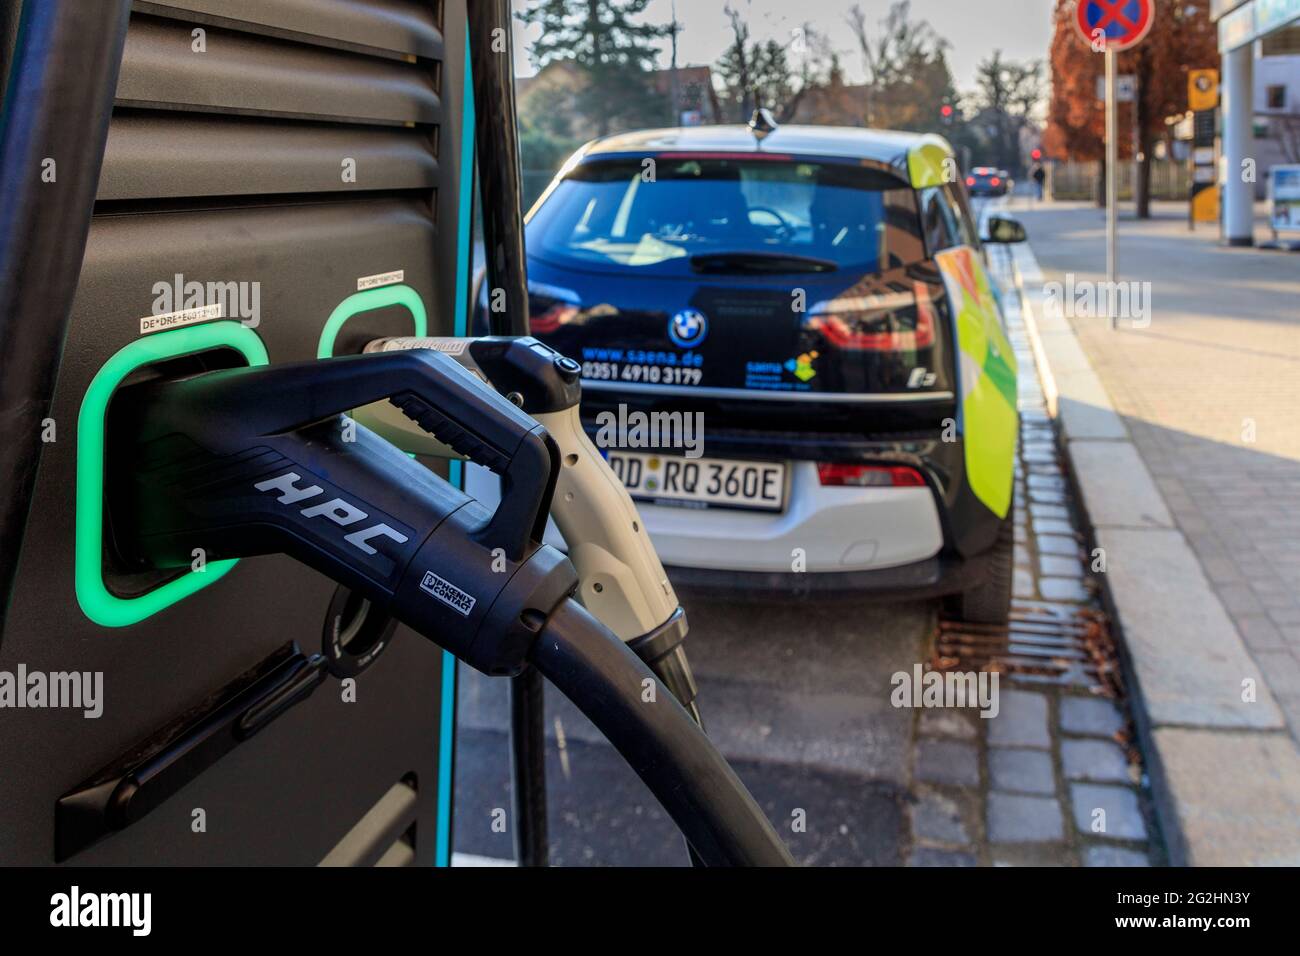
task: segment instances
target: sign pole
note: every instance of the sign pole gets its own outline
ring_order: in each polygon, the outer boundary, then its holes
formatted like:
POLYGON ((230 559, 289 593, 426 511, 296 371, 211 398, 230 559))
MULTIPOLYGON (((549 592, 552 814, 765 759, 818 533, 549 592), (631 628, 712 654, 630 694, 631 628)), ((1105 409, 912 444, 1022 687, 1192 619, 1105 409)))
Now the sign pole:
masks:
POLYGON ((1118 112, 1116 100, 1116 52, 1108 45, 1105 51, 1106 103, 1106 187, 1107 209, 1107 277, 1110 306, 1108 310, 1111 329, 1116 328, 1115 306, 1113 291, 1116 287, 1118 263, 1117 230, 1118 170, 1118 112))
POLYGON ((1139 126, 1139 110, 1141 93, 1140 82, 1140 73, 1134 72, 1132 86, 1132 97, 1130 101, 1131 122, 1132 174, 1133 178, 1131 192, 1133 199, 1135 211, 1135 219, 1139 192, 1141 137, 1141 132, 1139 126))
MULTIPOLYGON (((1096 52, 1103 52, 1105 63, 1105 134, 1107 222, 1107 279, 1109 290, 1109 322, 1111 330, 1117 327, 1114 292, 1118 271, 1117 213, 1118 195, 1118 152, 1117 53, 1132 48, 1143 40, 1151 28, 1155 15, 1155 0, 1076 0, 1075 23, 1080 38, 1096 52)), ((1134 109, 1137 109, 1136 97, 1137 75, 1133 83, 1135 90, 1134 109)))

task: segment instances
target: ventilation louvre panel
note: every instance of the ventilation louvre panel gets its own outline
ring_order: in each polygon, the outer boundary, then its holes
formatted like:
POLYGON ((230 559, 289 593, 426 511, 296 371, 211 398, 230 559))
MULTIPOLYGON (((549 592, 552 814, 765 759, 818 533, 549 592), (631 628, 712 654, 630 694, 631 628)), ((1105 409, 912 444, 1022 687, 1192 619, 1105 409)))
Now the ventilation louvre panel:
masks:
POLYGON ((175 18, 194 25, 215 25, 268 35, 391 56, 442 59, 443 47, 437 5, 414 0, 370 0, 366 2, 351 0, 147 0, 135 0, 134 9, 140 12, 175 18))
MULTIPOLYGON (((101 719, 86 720, 78 710, 6 709, 0 717, 0 861, 33 865, 54 858, 54 800, 153 730, 164 726, 291 639, 308 652, 320 649, 335 582, 285 556, 248 557, 212 585, 132 625, 110 630, 93 623, 76 603, 75 580, 78 417, 91 382, 119 351, 147 335, 140 319, 190 306, 172 289, 238 287, 238 293, 203 291, 204 300, 255 304, 258 316, 248 321, 274 364, 315 359, 330 314, 357 295, 363 277, 393 273, 423 301, 429 335, 450 335, 461 267, 460 232, 465 0, 136 0, 131 15, 98 189, 50 412, 59 436, 43 452, 0 650, 0 671, 28 667, 102 674, 106 704, 101 719), (201 28, 206 52, 194 52, 192 31, 201 28)), ((400 625, 383 654, 356 681, 356 697, 345 700, 335 679, 198 775, 140 821, 77 854, 79 865, 316 865, 380 802, 390 811, 363 863, 432 865, 435 861, 443 651, 400 625), (209 832, 192 829, 202 808, 209 832), (422 787, 393 783, 417 775, 422 787)), ((337 334, 335 354, 357 352, 371 338, 412 332, 412 314, 398 304, 356 313, 337 334)), ((13 3, 0 1, 0 68, 11 40, 13 3)))

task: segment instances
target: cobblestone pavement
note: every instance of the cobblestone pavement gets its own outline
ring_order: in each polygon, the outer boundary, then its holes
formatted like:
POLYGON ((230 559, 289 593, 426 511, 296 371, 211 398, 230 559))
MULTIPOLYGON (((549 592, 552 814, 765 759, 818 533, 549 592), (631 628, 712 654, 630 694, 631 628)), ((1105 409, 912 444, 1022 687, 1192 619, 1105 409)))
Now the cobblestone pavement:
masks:
MULTIPOLYGON (((1030 675, 1002 674, 999 713, 990 720, 962 710, 921 710, 918 714, 910 813, 912 840, 909 865, 1043 865, 1142 866, 1165 861, 1154 825, 1150 799, 1124 701, 1099 694, 1087 681, 1052 681, 1030 675)), ((989 248, 992 275, 1002 283, 1004 309, 1018 360, 1021 439, 1015 494, 1016 543, 1014 601, 1017 608, 1097 608, 1070 492, 1067 487, 1003 249, 989 248)))
MULTIPOLYGON (((1150 283, 1150 325, 1139 329, 1125 322, 1114 332, 1100 319, 1073 318, 1072 326, 1173 515, 1286 715, 1293 737, 1300 742, 1300 421, 1300 258, 1293 254, 1218 247, 1208 229, 1188 234, 1183 204, 1157 204, 1153 222, 1123 222, 1121 238, 1121 278, 1150 283)), ((1061 281, 1067 268, 1078 280, 1103 278, 1102 214, 1084 205, 1062 204, 1016 213, 1025 223, 1046 279, 1061 281)))

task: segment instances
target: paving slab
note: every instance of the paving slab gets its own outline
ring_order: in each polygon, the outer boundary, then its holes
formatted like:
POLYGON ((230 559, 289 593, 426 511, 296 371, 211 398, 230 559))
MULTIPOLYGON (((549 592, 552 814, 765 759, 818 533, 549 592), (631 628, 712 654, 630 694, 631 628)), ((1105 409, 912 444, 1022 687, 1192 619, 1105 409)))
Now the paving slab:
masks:
POLYGON ((1146 709, 1153 724, 1232 728, 1282 728, 1284 717, 1260 673, 1181 533, 1171 530, 1098 529, 1097 539, 1107 556, 1106 582, 1120 611, 1120 621, 1146 709), (1244 680, 1254 680, 1254 702, 1242 701, 1244 680))
POLYGON ((1037 868, 1074 865, 1073 852, 1063 844, 999 844, 991 855, 993 867, 1032 867, 1037 868))
POLYGON ((1081 783, 1075 783, 1070 786, 1075 826, 1079 833, 1110 837, 1116 839, 1143 840, 1147 839, 1147 829, 1135 791, 1127 787, 1081 783))
POLYGON ((1047 600, 1080 603, 1086 602, 1090 598, 1090 593, 1080 578, 1044 577, 1039 580, 1038 585, 1040 594, 1047 600))
POLYGON ((953 798, 933 790, 925 790, 918 794, 916 801, 910 808, 913 838, 931 843, 964 845, 969 843, 970 839, 962 817, 961 807, 953 798))
POLYGON ((1300 753, 1291 737, 1282 733, 1228 732, 1178 728, 1156 729, 1155 736, 1173 806, 1187 849, 1186 864, 1201 866, 1300 866, 1300 753))
POLYGON ((917 847, 912 852, 907 862, 907 866, 920 867, 973 867, 977 865, 975 857, 970 853, 938 849, 927 847, 917 847))
POLYGON ((1050 748, 1051 740, 1047 719, 1048 701, 1043 694, 1019 690, 1001 690, 999 694, 999 713, 988 720, 988 740, 990 745, 1050 748))
POLYGON ((977 736, 976 724, 962 712, 954 709, 942 708, 922 710, 919 723, 919 733, 924 736, 950 737, 965 740, 974 740, 977 736))
POLYGON ((1118 745, 1110 741, 1098 740, 1076 740, 1068 739, 1061 742, 1062 765, 1066 779, 1099 782, 1110 782, 1131 783, 1128 759, 1118 745))
POLYGON ((1150 867, 1150 859, 1146 853, 1121 847, 1103 844, 1088 846, 1083 852, 1083 865, 1089 867, 1150 867))
POLYGON ((1133 444, 1126 441, 1077 440, 1069 442, 1068 450, 1087 514, 1094 527, 1173 528, 1174 521, 1160 492, 1133 444))
POLYGON ((1060 841, 1064 836, 1060 803, 1049 797, 1029 796, 992 792, 988 798, 988 835, 991 842, 998 843, 1036 843, 1060 841))
POLYGON ((1055 400, 1056 413, 1062 425, 1063 435, 1069 440, 1124 440, 1129 436, 1120 416, 1111 408, 1100 380, 1092 373, 1076 373, 1058 376, 1057 387, 1062 390, 1055 400))
POLYGON ((1083 574, 1083 566, 1077 557, 1078 549, 1076 545, 1074 554, 1068 557, 1057 555, 1039 554, 1039 574, 1044 577, 1066 577, 1081 578, 1083 574))
POLYGON ((1079 542, 1072 536, 1056 534, 1039 534, 1036 539, 1036 546, 1040 555, 1068 556, 1074 558, 1076 562, 1081 550, 1079 542))
POLYGON ((1050 754, 1044 751, 1014 748, 990 748, 988 755, 990 777, 993 788, 1004 791, 1051 795, 1056 791, 1055 775, 1050 754))
POLYGON ((956 740, 922 738, 916 745, 916 779, 926 782, 973 787, 978 786, 980 782, 978 753, 974 745, 956 740))
POLYGON ((1071 696, 1062 698, 1060 702, 1059 721, 1061 730, 1068 734, 1110 738, 1124 728, 1124 717, 1113 701, 1104 698, 1071 696))

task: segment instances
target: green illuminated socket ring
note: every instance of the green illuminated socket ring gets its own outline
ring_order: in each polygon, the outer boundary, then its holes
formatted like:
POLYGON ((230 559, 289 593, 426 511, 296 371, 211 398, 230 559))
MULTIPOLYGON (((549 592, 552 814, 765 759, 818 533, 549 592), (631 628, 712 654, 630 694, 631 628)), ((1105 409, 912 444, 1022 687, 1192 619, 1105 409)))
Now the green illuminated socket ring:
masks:
POLYGON ((169 330, 133 341, 114 354, 95 375, 83 399, 77 425, 75 544, 75 590, 79 605, 89 619, 107 628, 134 625, 220 579, 238 560, 211 562, 201 571, 191 571, 135 598, 121 598, 111 593, 104 584, 102 564, 105 450, 105 419, 109 401, 121 382, 134 371, 152 363, 219 348, 235 349, 252 366, 269 364, 266 349, 256 333, 238 322, 222 321, 169 330))

